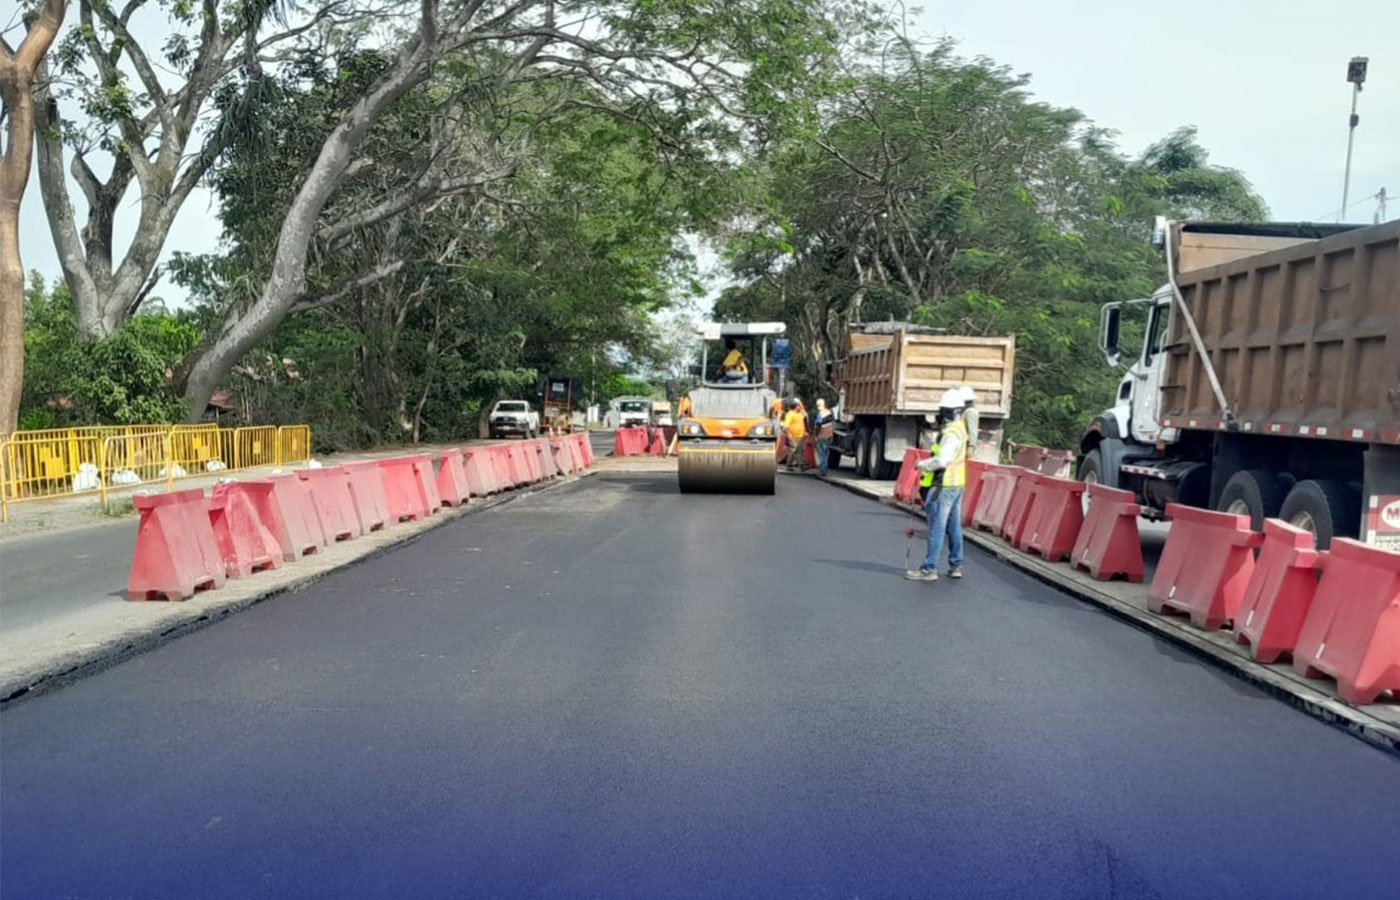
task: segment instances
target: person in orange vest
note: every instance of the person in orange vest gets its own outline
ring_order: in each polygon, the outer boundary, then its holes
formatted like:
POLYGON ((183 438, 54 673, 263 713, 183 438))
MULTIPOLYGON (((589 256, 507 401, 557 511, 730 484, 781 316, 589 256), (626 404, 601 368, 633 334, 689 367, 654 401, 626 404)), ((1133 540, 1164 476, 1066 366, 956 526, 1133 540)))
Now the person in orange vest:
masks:
POLYGON ((807 432, 806 425, 806 418, 800 406, 800 401, 794 400, 789 403, 788 410, 783 418, 783 427, 788 443, 788 456, 786 463, 789 467, 798 468, 804 468, 804 443, 807 432))

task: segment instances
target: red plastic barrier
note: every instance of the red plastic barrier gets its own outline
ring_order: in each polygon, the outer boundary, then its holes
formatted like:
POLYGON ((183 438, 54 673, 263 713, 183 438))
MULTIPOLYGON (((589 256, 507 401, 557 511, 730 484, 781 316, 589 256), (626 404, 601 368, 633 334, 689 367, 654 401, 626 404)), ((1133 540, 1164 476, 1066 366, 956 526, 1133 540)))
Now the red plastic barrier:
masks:
POLYGON ((983 473, 981 480, 981 488, 971 521, 975 528, 996 533, 1000 532, 1019 479, 1025 474, 1024 470, 1015 467, 997 466, 989 466, 983 473))
POLYGON ((377 462, 380 467, 390 521, 396 523, 406 520, 420 520, 429 515, 428 499, 422 488, 422 483, 415 469, 416 456, 403 456, 382 459, 377 462))
POLYGON ((1087 490, 1089 497, 1089 509, 1071 552, 1071 565, 1089 572, 1096 580, 1109 580, 1115 577, 1123 577, 1129 582, 1140 583, 1144 576, 1144 564, 1138 525, 1141 508, 1131 492, 1089 483, 1087 490))
POLYGON ((497 482, 489 448, 469 447, 463 449, 463 465, 470 496, 483 497, 501 490, 497 482))
POLYGON ((1001 526, 1000 535, 1014 546, 1021 546, 1023 535, 1039 485, 1036 473, 1020 470, 1021 473, 1017 480, 1006 510, 1006 514, 1001 526))
POLYGON ((532 464, 533 451, 528 453, 524 444, 508 444, 507 448, 513 473, 514 473, 517 485, 531 484, 539 480, 534 471, 532 464))
POLYGON ((548 438, 542 438, 533 443, 538 460, 538 464, 545 479, 551 479, 556 477, 560 474, 560 470, 555 460, 554 450, 548 438))
POLYGON ((962 523, 964 527, 970 526, 975 509, 980 496, 982 485, 982 475, 989 467, 988 463, 972 460, 966 461, 966 483, 962 505, 962 523))
POLYGON ((573 473, 576 467, 572 442, 567 441, 555 440, 550 442, 550 450, 557 470, 560 474, 569 475, 573 473))
POLYGON ((530 441, 523 444, 522 448, 527 468, 530 473, 532 483, 539 483, 546 478, 537 442, 530 441))
POLYGON ((437 474, 436 486, 443 505, 456 507, 466 504, 470 495, 470 490, 466 476, 462 452, 459 448, 441 451, 440 464, 437 474))
POLYGON ((1084 483, 1043 475, 1035 475, 1036 488, 1034 497, 1018 547, 1024 551, 1036 553, 1052 563, 1069 558, 1084 522, 1082 496, 1086 487, 1084 483))
POLYGON ((210 504, 200 488, 163 494, 135 495, 132 503, 140 513, 140 522, 128 580, 128 597, 132 600, 147 600, 162 596, 168 600, 188 599, 199 588, 220 588, 225 582, 225 565, 216 540, 210 518, 210 504))
POLYGON ((363 533, 344 469, 336 466, 316 469, 298 470, 297 475, 305 484, 320 522, 323 533, 328 542, 352 539, 363 533))
POLYGON ((384 528, 389 524, 390 519, 382 472, 377 462, 342 463, 346 480, 360 524, 361 532, 365 534, 384 528))
POLYGON ((1294 650, 1293 668, 1309 677, 1327 673, 1337 680, 1339 697, 1351 704, 1371 703, 1387 688, 1400 696, 1400 555, 1348 539, 1334 538, 1323 565, 1323 573, 1294 650))
POLYGON ((1059 478, 1070 478, 1075 454, 1068 450, 1054 450, 1028 445, 1016 445, 1015 454, 1015 465, 1036 473, 1059 478))
POLYGON ((1251 530, 1249 516, 1210 511, 1173 503, 1166 506, 1166 513, 1172 525, 1149 591, 1148 608, 1157 613, 1177 611, 1189 613, 1193 625, 1213 631, 1233 621, 1255 566, 1253 550, 1263 541, 1263 534, 1251 530))
POLYGON ((583 433, 572 436, 575 442, 582 460, 582 468, 591 468, 594 463, 594 459, 591 442, 587 434, 583 433))
POLYGON ((490 453, 489 458, 495 477, 497 488, 503 490, 515 487, 519 484, 514 468, 511 464, 511 457, 508 445, 500 444, 489 448, 490 453))
POLYGON ((627 429, 619 428, 615 433, 614 447, 612 453, 613 456, 625 456, 630 455, 630 442, 627 429))
POLYGON ((210 502, 210 518, 216 542, 225 565, 225 574, 231 579, 245 577, 258 570, 279 568, 282 561, 282 551, 277 539, 265 522, 260 510, 268 504, 272 486, 266 482, 230 482, 213 486, 210 502), (260 495, 261 501, 253 499, 260 495))
POLYGON ((413 463, 413 470, 419 481, 422 493, 427 505, 429 514, 435 514, 443 504, 442 499, 437 487, 437 478, 432 454, 424 453, 412 457, 413 463))
POLYGON ((930 452, 921 449, 911 448, 906 450, 895 484, 893 496, 897 501, 906 502, 918 502, 920 473, 917 467, 918 462, 930 458, 930 452))
POLYGON ((282 547, 284 559, 290 561, 317 551, 328 543, 308 490, 302 481, 294 473, 267 478, 273 487, 270 495, 275 511, 270 519, 264 518, 282 547))
POLYGON ((803 455, 804 465, 810 468, 816 468, 815 441, 809 434, 804 440, 803 455))
POLYGON ((667 445, 662 432, 659 428, 654 430, 648 450, 649 454, 655 456, 665 456, 667 451, 667 445))
POLYGON ((1275 519, 1265 519, 1264 538, 1253 572, 1238 609, 1235 627, 1237 642, 1251 645, 1251 655, 1257 661, 1271 663, 1293 650, 1317 587, 1317 573, 1321 566, 1322 555, 1314 549, 1314 539, 1311 533, 1275 519))

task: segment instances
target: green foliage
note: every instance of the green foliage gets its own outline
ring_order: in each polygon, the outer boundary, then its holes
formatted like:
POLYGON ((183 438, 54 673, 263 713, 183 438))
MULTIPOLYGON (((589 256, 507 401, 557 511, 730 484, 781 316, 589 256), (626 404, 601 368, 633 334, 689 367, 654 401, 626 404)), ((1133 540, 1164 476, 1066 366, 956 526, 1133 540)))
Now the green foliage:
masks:
POLYGON ((21 428, 63 427, 96 424, 129 424, 179 421, 183 416, 181 401, 172 386, 171 369, 198 344, 200 331, 189 319, 153 307, 140 313, 108 339, 92 342, 79 340, 71 297, 61 281, 49 293, 42 278, 35 274, 26 293, 25 322, 26 369, 20 416, 21 428))
POLYGON ((986 60, 962 61, 946 41, 927 53, 896 41, 877 66, 854 63, 848 91, 829 104, 816 142, 789 142, 768 160, 759 229, 737 236, 728 249, 731 267, 740 280, 715 306, 723 319, 782 319, 794 335, 794 376, 801 392, 833 394, 825 379, 825 364, 841 355, 847 322, 908 321, 970 335, 1013 334, 1017 339, 1017 375, 1008 435, 1013 441, 1075 448, 1087 419, 1111 402, 1118 373, 1105 367, 1097 350, 1098 306, 1107 301, 1149 295, 1164 273, 1146 239, 1154 215, 1235 220, 1261 219, 1267 210, 1238 172, 1211 166, 1191 129, 1177 130, 1136 160, 1126 160, 1077 112, 1032 101, 1026 79, 986 60))

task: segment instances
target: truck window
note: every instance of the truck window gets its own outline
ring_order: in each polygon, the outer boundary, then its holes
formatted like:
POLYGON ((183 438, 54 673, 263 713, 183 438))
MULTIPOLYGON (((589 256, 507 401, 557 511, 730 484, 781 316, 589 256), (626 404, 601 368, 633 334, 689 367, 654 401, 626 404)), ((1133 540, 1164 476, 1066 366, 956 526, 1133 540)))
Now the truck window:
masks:
POLYGON ((497 411, 504 412, 523 412, 527 411, 527 405, 523 402, 502 402, 497 404, 497 411))
POLYGON ((620 404, 620 408, 622 412, 634 413, 639 412, 647 412, 647 403, 640 401, 625 401, 620 404))
POLYGON ((1148 339, 1146 346, 1145 360, 1150 360, 1163 350, 1165 346, 1170 318, 1170 306, 1162 305, 1153 308, 1148 339))

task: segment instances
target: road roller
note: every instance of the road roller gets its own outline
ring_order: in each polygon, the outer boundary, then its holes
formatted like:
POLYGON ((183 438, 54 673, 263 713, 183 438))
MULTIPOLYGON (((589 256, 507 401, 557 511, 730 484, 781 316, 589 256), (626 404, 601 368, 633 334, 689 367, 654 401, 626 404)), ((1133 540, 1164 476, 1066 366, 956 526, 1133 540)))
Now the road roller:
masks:
POLYGON ((682 399, 677 424, 676 448, 680 491, 687 493, 704 492, 774 494, 777 469, 776 443, 779 425, 770 414, 777 392, 769 385, 769 341, 786 333, 782 323, 704 323, 696 329, 702 339, 701 384, 682 399))

